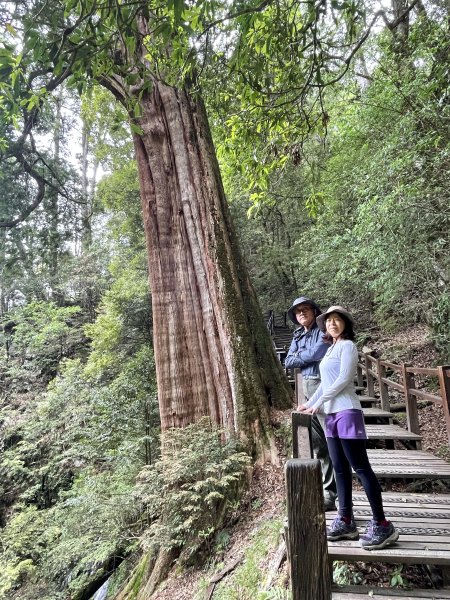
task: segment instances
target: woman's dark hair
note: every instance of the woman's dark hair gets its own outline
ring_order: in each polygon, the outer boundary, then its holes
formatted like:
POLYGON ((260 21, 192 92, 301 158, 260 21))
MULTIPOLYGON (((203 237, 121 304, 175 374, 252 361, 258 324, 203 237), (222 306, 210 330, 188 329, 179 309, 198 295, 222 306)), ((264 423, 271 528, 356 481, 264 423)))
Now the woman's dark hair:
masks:
MULTIPOLYGON (((352 322, 345 315, 341 313, 337 312, 344 322, 346 324, 342 333, 342 338, 347 340, 354 341, 355 339, 355 335, 352 322)), ((323 341, 327 343, 333 343, 333 337, 326 331, 323 337, 323 341)), ((325 319, 325 325, 327 320, 325 319)))

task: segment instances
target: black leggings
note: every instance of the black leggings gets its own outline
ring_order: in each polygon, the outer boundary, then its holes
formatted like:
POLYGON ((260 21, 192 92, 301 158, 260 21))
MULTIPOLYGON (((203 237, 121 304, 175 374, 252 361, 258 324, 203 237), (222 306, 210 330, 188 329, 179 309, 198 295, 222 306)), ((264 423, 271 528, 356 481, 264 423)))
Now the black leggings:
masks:
POLYGON ((377 478, 373 471, 368 459, 365 439, 344 439, 327 437, 327 441, 329 452, 334 468, 336 478, 340 516, 352 518, 352 467, 360 480, 363 486, 372 510, 374 520, 379 521, 385 519, 382 500, 381 488, 377 478))

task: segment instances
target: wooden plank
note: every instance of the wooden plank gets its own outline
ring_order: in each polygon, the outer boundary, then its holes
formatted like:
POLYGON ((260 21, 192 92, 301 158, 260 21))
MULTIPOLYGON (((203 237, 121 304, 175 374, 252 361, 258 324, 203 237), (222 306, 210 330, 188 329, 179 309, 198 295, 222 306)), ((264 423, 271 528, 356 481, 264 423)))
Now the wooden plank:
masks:
POLYGON ((397 425, 390 425, 368 424, 366 428, 369 439, 377 439, 384 440, 388 439, 395 440, 400 440, 421 441, 421 435, 408 431, 397 425))
POLYGON ((387 361, 381 361, 384 366, 388 368, 397 372, 401 372, 401 366, 397 364, 387 361))
MULTIPOLYGON (((360 547, 358 540, 346 540, 328 543, 329 556, 334 560, 362 560, 366 562, 375 561, 393 563, 398 562, 404 564, 432 564, 450 566, 450 495, 430 495, 395 493, 382 494, 387 518, 392 520, 400 534, 399 540, 393 545, 383 549, 370 551, 364 550, 360 547)), ((353 508, 356 522, 361 534, 372 513, 365 494, 355 493, 353 498, 354 504, 353 508)), ((327 513, 326 518, 329 523, 334 517, 334 513, 327 513)))
POLYGON ((362 395, 360 395, 359 398, 362 407, 368 407, 379 403, 379 399, 374 397, 362 395))
POLYGON ((450 479, 450 464, 442 459, 421 450, 399 450, 369 449, 368 454, 370 462, 375 473, 380 477, 395 477, 409 479, 413 478, 422 479, 450 479))
POLYGON ((363 413, 365 418, 377 418, 386 420, 387 419, 391 420, 395 416, 390 412, 377 407, 362 407, 363 413))
POLYGON ((403 392, 403 385, 402 385, 398 383, 390 380, 390 379, 382 377, 381 380, 383 383, 388 385, 388 387, 391 387, 396 390, 400 392, 403 392))
POLYGON ((412 396, 415 396, 425 400, 428 400, 434 402, 439 405, 443 403, 440 397, 422 390, 416 389, 410 389, 409 392, 412 396))
MULTIPOLYGON (((409 504, 433 506, 440 506, 438 505, 450 506, 450 494, 418 494, 394 492, 383 493, 383 502, 402 505, 405 504, 409 504)), ((367 504, 367 500, 366 495, 362 492, 353 492, 353 500, 354 504, 360 503, 361 504, 367 504)))
POLYGON ((338 542, 330 543, 328 549, 330 559, 335 560, 353 561, 378 562, 408 564, 417 564, 450 565, 450 551, 424 550, 407 550, 401 542, 397 547, 393 546, 379 550, 366 551, 360 547, 358 541, 350 542, 348 546, 337 546, 338 542))
POLYGON ((332 591, 332 600, 360 600, 363 598, 375 600, 388 600, 396 598, 403 598, 403 600, 446 600, 450 598, 450 590, 446 589, 413 589, 407 590, 392 588, 385 588, 369 586, 333 586, 332 591))
POLYGON ((438 370, 435 366, 435 368, 421 368, 417 367, 409 366, 406 369, 408 373, 422 375, 434 376, 437 377, 438 375, 438 370))

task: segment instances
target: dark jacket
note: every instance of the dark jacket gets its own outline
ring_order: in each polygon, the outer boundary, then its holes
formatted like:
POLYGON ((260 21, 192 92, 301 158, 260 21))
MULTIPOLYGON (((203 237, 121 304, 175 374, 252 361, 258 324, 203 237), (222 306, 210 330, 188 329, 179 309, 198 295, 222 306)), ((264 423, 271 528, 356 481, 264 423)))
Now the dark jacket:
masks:
POLYGON ((308 332, 302 327, 295 330, 292 342, 285 361, 285 368, 300 368, 304 377, 319 377, 319 364, 330 345, 322 340, 323 334, 319 329, 315 322, 313 326, 308 332))

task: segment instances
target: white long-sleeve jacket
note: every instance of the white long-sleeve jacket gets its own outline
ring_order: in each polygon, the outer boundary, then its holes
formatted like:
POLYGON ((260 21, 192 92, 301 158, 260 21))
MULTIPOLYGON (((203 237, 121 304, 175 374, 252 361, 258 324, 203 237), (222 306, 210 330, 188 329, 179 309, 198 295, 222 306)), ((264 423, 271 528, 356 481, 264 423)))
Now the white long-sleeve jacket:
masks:
POLYGON ((358 359, 358 353, 356 345, 351 340, 342 340, 333 344, 327 351, 319 366, 321 378, 321 383, 318 389, 305 405, 307 407, 320 407, 320 413, 330 414, 350 409, 361 409, 361 405, 358 397, 355 391, 354 381, 358 359))

